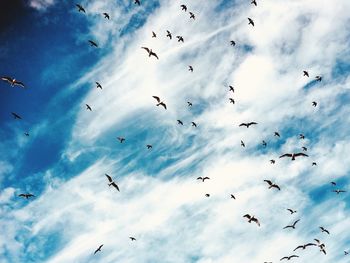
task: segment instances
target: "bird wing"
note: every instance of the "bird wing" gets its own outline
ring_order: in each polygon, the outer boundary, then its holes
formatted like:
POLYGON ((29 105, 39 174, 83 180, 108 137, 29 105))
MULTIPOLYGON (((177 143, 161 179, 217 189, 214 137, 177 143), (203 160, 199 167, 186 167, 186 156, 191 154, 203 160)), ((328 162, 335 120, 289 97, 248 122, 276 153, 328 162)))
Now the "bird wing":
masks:
POLYGON ((21 116, 20 116, 17 114, 12 112, 12 114, 14 117, 15 118, 22 119, 21 116))
POLYGON ((202 177, 198 177, 197 180, 202 180, 203 178, 202 177))
POLYGON ((259 124, 255 122, 251 122, 247 124, 250 125, 254 125, 259 124))
POLYGON ((25 197, 25 194, 21 194, 17 195, 20 197, 25 197))
POLYGON ((301 220, 299 219, 297 220, 293 223, 293 227, 294 226, 301 220))
POLYGON ((289 257, 290 259, 296 257, 300 257, 296 255, 293 255, 289 257))
POLYGON ((264 182, 268 183, 270 186, 273 184, 270 180, 264 180, 264 182))
POLYGON ((303 248, 303 246, 301 245, 297 247, 292 251, 295 251, 300 248, 303 248))
POLYGON ((15 85, 20 86, 24 88, 25 87, 24 83, 19 81, 15 81, 14 84, 15 85))
POLYGON ((257 218, 253 218, 252 221, 256 222, 259 227, 260 225, 260 223, 258 219, 257 218))
POLYGON ((113 181, 113 179, 107 174, 104 175, 107 177, 108 181, 112 183, 113 181))
POLYGON ((279 260, 281 261, 285 259, 288 259, 288 257, 284 257, 279 260))
POLYGON ((160 102, 160 98, 156 96, 151 96, 156 99, 159 104, 160 102))
POLYGON ((272 187, 277 188, 275 189, 281 190, 279 186, 275 184, 270 187, 272 187))
POLYGON ((303 156, 308 157, 308 155, 304 153, 298 153, 294 154, 295 157, 299 156, 303 156))
POLYGON ((165 103, 161 102, 159 105, 163 106, 166 110, 167 108, 167 107, 165 103))
POLYGON ((118 191, 120 191, 118 186, 114 181, 111 185, 115 187, 118 191))
POLYGON ((304 245, 305 247, 310 246, 318 246, 316 244, 312 243, 308 243, 304 245))
POLYGON ((4 76, 6 77, 2 77, 0 78, 4 81, 8 81, 6 82, 12 83, 13 79, 10 77, 8 77, 4 76))
POLYGON ((292 154, 287 153, 285 154, 284 154, 280 156, 279 157, 279 158, 288 157, 292 157, 292 154))
POLYGON ((252 217, 248 214, 245 214, 243 217, 250 219, 252 217))
POLYGON ((140 48, 145 49, 149 54, 150 50, 150 49, 146 47, 142 47, 140 48))
POLYGON ((159 60, 159 58, 156 53, 152 52, 151 53, 151 57, 153 55, 155 57, 159 60))
POLYGON ((244 126, 248 127, 248 124, 244 123, 242 123, 238 126, 244 126))
POLYGON ((210 179, 209 177, 204 177, 203 180, 210 179))

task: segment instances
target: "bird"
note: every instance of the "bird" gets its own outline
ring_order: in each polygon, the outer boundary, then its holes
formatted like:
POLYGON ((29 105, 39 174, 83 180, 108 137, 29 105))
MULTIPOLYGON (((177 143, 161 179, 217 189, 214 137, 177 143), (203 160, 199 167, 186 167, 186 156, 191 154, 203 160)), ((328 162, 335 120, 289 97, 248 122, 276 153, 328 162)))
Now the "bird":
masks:
POLYGON ((302 149, 303 151, 307 151, 307 147, 303 146, 302 149))
POLYGON ((94 252, 95 255, 96 253, 101 251, 101 249, 103 246, 103 244, 99 246, 94 252))
POLYGON ((230 85, 229 86, 229 91, 232 91, 234 94, 234 87, 230 85))
POLYGON ((188 107, 192 107, 194 105, 189 101, 187 101, 188 107))
POLYGON ((349 252, 348 251, 344 251, 344 255, 349 255, 349 252))
POLYGON ((22 197, 26 199, 27 199, 31 197, 35 197, 36 196, 30 193, 22 194, 24 193, 20 194, 17 196, 22 197))
POLYGON ((149 56, 149 57, 153 56, 157 58, 158 60, 159 58, 156 53, 152 51, 153 50, 146 47, 141 47, 141 48, 146 50, 149 56))
POLYGON ((205 194, 206 197, 210 197, 210 194, 206 193, 208 194, 205 194))
POLYGON ((244 147, 245 147, 245 143, 241 140, 241 146, 244 147))
POLYGON ((317 76, 315 77, 316 81, 320 81, 318 82, 322 81, 322 77, 321 76, 317 76))
POLYGON ((328 234, 329 236, 330 232, 328 230, 321 226, 322 227, 318 227, 320 228, 322 233, 324 232, 328 234))
POLYGON ((274 136, 276 137, 280 137, 280 136, 279 132, 274 132, 274 136))
POLYGON ((232 40, 231 39, 230 44, 231 46, 235 46, 236 44, 236 42, 232 40))
POLYGON ((267 145, 266 141, 264 139, 262 142, 263 147, 266 147, 267 145))
POLYGON ((84 104, 86 105, 86 109, 90 111, 92 111, 92 109, 88 104, 84 104))
POLYGON ((177 123, 180 125, 184 125, 182 121, 181 120, 177 120, 177 123))
POLYGON ((107 13, 103 13, 104 17, 105 18, 109 20, 110 18, 109 14, 107 13))
POLYGON ((180 8, 186 12, 187 10, 187 6, 183 4, 179 7, 182 7, 180 8))
POLYGON ((152 145, 146 145, 147 149, 152 149, 153 148, 152 145))
POLYGON ((325 244, 320 241, 321 240, 315 239, 313 239, 317 242, 317 246, 320 248, 320 252, 323 252, 326 256, 325 244))
POLYGON ((337 182, 332 181, 332 182, 329 183, 332 184, 334 186, 338 185, 335 183, 337 182))
POLYGON ((233 194, 229 195, 231 196, 231 199, 236 199, 236 198, 233 194))
POLYGON ((291 157, 292 162, 294 160, 295 160, 296 157, 301 156, 308 157, 308 155, 304 153, 288 153, 284 154, 278 157, 280 158, 287 157, 291 157))
POLYGON ((86 13, 85 9, 79 4, 76 4, 77 8, 78 8, 78 12, 81 12, 86 13))
POLYGON ((128 238, 132 241, 136 241, 136 238, 134 237, 130 237, 128 238))
POLYGON ((88 40, 88 41, 92 47, 96 47, 97 49, 98 46, 99 45, 95 42, 91 40, 88 40))
POLYGON ((254 215, 252 216, 248 214, 244 214, 246 215, 242 216, 248 219, 248 223, 255 222, 259 227, 260 225, 260 223, 258 219, 257 218, 256 219, 254 215))
POLYGON ((188 67, 189 67, 189 71, 192 72, 193 72, 193 68, 190 64, 188 67))
POLYGON ((184 38, 181 36, 176 36, 176 37, 178 40, 178 42, 183 42, 184 44, 184 38))
POLYGON ((250 18, 248 18, 249 24, 248 22, 248 26, 250 23, 254 28, 254 24, 255 25, 253 20, 250 18))
POLYGON ((170 41, 172 39, 172 35, 170 31, 168 30, 167 29, 167 33, 166 37, 169 37, 170 41))
POLYGON ((115 187, 119 192, 120 190, 118 186, 108 174, 105 174, 105 175, 107 178, 109 182, 108 185, 111 186, 115 187))
POLYGON ((273 159, 271 159, 270 162, 271 164, 275 164, 275 160, 273 159))
POLYGON ((275 188, 279 190, 281 190, 279 186, 271 181, 269 180, 265 180, 263 181, 269 184, 269 188, 267 189, 275 188))
POLYGON ((140 7, 141 3, 140 0, 135 0, 134 3, 135 4, 139 5, 140 7))
POLYGON ((281 258, 280 261, 284 260, 285 259, 289 260, 288 261, 293 258, 300 257, 296 255, 292 255, 290 256, 286 256, 281 258))
POLYGON ((202 180, 203 183, 205 180, 211 179, 208 177, 203 177, 205 178, 201 177, 198 177, 197 180, 202 180))
POLYGON ((119 142, 122 143, 126 140, 125 139, 124 137, 117 137, 117 140, 121 141, 119 142))
POLYGON ((289 208, 286 210, 288 211, 292 214, 297 213, 297 210, 293 210, 289 208))
POLYGON ((240 126, 246 126, 248 128, 250 127, 248 126, 255 125, 259 124, 255 122, 250 122, 248 123, 242 123, 238 126, 242 127, 240 126))
POLYGON ((167 108, 167 107, 165 103, 161 101, 159 97, 157 96, 151 96, 156 99, 158 103, 156 106, 160 106, 160 105, 164 107, 165 111, 167 108))
POLYGON ((295 251, 301 248, 301 249, 305 250, 307 248, 305 247, 312 246, 318 246, 316 244, 312 243, 306 243, 308 244, 301 245, 295 248, 293 251, 295 251))
POLYGON ((305 136, 303 134, 299 134, 299 139, 305 139, 305 136))
POLYGON ((252 0, 251 3, 251 4, 255 4, 253 5, 257 6, 257 4, 256 0, 252 0))
POLYGON ((317 166, 317 163, 316 162, 312 162, 312 166, 317 166))
POLYGON ((191 123, 193 127, 197 127, 197 124, 195 122, 191 122, 191 123))
POLYGON ((29 137, 29 133, 27 132, 25 132, 24 135, 28 137, 29 137))
POLYGON ((337 189, 336 190, 332 190, 332 192, 336 192, 334 193, 338 194, 346 192, 345 190, 337 189))
POLYGON ((291 228, 295 229, 296 224, 301 220, 299 219, 295 221, 292 225, 288 225, 283 228, 284 229, 291 228))
POLYGON ((233 98, 229 98, 230 103, 235 104, 235 100, 233 98))
POLYGON ((96 88, 100 88, 102 91, 102 86, 99 82, 95 82, 96 84, 96 88))
POLYGON ((22 117, 16 113, 12 112, 10 113, 13 115, 14 119, 22 119, 22 117))
POLYGON ((190 12, 189 11, 190 16, 190 20, 191 19, 195 20, 195 16, 194 13, 190 12))
POLYGON ((16 80, 15 78, 5 76, 0 78, 2 79, 2 80, 9 83, 12 87, 17 86, 21 86, 19 87, 25 88, 25 87, 24 83, 16 80))
POLYGON ((303 76, 309 77, 309 75, 308 71, 303 70, 305 71, 303 71, 303 76))
POLYGON ((152 32, 152 38, 156 38, 157 36, 155 32, 153 30, 152 32))
POLYGON ((313 107, 316 107, 317 106, 317 102, 313 101, 312 104, 313 107))

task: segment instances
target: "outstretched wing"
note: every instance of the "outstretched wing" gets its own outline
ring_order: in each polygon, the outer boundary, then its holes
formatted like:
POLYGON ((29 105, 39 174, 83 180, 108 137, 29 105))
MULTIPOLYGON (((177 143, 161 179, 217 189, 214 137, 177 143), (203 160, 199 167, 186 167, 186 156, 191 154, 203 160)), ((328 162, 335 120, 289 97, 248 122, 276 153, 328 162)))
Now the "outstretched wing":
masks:
POLYGON ((119 191, 120 191, 118 186, 114 181, 111 185, 117 189, 119 191))
POLYGON ((300 248, 303 248, 303 246, 301 245, 297 247, 292 251, 295 251, 300 248))
POLYGON ((245 214, 243 217, 250 219, 252 217, 248 214, 245 214))
POLYGON ((151 96, 156 99, 159 104, 160 102, 160 98, 157 96, 151 96))
POLYGON ((108 181, 112 183, 113 181, 113 179, 107 174, 104 175, 107 177, 108 181))
POLYGON ((273 184, 270 180, 264 180, 264 182, 268 183, 270 186, 273 184))
POLYGON ((279 157, 279 158, 288 157, 292 157, 292 154, 287 153, 285 154, 284 154, 280 156, 279 157))
POLYGON ((156 53, 152 52, 151 51, 151 56, 153 56, 157 58, 159 61, 159 58, 156 53))
POLYGON ((242 127, 240 126, 244 126, 248 127, 248 124, 244 123, 242 123, 238 126, 242 127))
POLYGON ((249 122, 248 125, 255 125, 259 123, 253 122, 249 122))
POLYGON ((257 218, 253 218, 252 221, 256 222, 257 225, 260 226, 260 223, 258 219, 257 218))
POLYGON ((142 47, 140 48, 144 49, 149 53, 150 53, 150 49, 146 47, 142 47))
POLYGON ((163 106, 166 110, 167 108, 167 107, 165 103, 161 102, 159 105, 163 106))
POLYGON ((304 153, 298 153, 294 154, 295 157, 299 156, 303 156, 308 157, 308 155, 304 153))

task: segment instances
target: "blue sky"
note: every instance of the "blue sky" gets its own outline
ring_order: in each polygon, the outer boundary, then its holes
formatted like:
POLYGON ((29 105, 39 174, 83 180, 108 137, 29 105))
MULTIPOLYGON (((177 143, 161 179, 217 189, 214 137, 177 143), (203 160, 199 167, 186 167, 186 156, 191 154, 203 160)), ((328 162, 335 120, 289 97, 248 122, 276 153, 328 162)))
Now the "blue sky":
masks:
POLYGON ((0 75, 13 77, 25 83, 26 88, 12 87, 2 80, 0 84, 0 231, 0 262, 201 262, 278 262, 284 256, 299 254, 298 262, 349 262, 343 251, 350 251, 349 220, 350 213, 348 192, 337 195, 331 190, 338 189, 349 191, 350 156, 348 127, 350 123, 349 90, 350 31, 348 26, 350 3, 346 0, 337 0, 327 5, 315 0, 257 1, 257 7, 244 0, 228 1, 141 1, 141 7, 128 0, 110 1, 81 1, 87 14, 79 13, 74 2, 51 0, 5 1, 0 4, 0 75), (326 244, 327 256, 314 247, 293 252, 296 246, 311 242, 315 237, 326 244), (301 152, 303 146, 307 147, 308 158, 299 158, 295 161, 277 158, 285 152, 301 152), (108 186, 105 173, 109 174, 119 183, 120 193, 108 186), (246 223, 243 214, 256 215, 262 226, 246 223), (281 191, 269 190, 263 179, 271 180, 281 186, 281 191), (143 46, 150 47, 159 56, 159 60, 147 56, 143 46), (167 110, 156 106, 154 95, 159 96, 167 105, 167 110), (282 230, 296 219, 301 219, 295 230, 282 230), (35 197, 27 200, 17 196, 21 193, 33 193, 35 197), (259 123, 247 129, 238 124, 251 121, 259 123), (89 46, 88 40, 94 40, 100 45, 97 49, 89 46), (17 112, 23 120, 14 120, 10 112, 17 112), (326 227, 332 234, 320 233, 319 226, 326 227), (185 43, 176 42, 176 35, 184 36, 185 43), (173 40, 166 39, 166 30, 172 31, 173 40), (195 179, 200 176, 211 178, 203 183, 195 179), (248 17, 254 18, 255 27, 248 25, 248 17), (291 216, 286 208, 292 208, 299 211, 291 216), (93 256, 94 250, 102 244, 102 251, 93 256), (180 4, 187 4, 188 12, 181 11, 180 4), (117 140, 118 135, 127 139, 122 145, 117 140), (104 19, 102 12, 110 13, 111 20, 104 19), (95 81, 102 83, 103 89, 96 89, 95 81), (195 21, 189 18, 190 11, 196 15, 195 21), (303 70, 308 70, 310 78, 303 76, 303 70), (229 91, 228 84, 235 87, 235 93, 229 91), (281 134, 281 138, 273 137, 275 130, 281 134), (91 112, 86 110, 85 103, 93 107, 91 112), (131 243, 128 236, 135 236, 137 240, 131 243), (188 72, 188 65, 193 65, 194 72, 188 72), (183 120, 184 126, 177 125, 177 119, 183 120), (322 82, 314 80, 317 75, 322 76, 322 82), (229 98, 235 98, 235 105, 229 103, 229 98), (198 128, 191 127, 191 122, 197 122, 198 128), (235 40, 236 46, 232 47, 229 40, 235 40), (305 140, 298 139, 301 133, 305 135, 305 140), (240 146, 241 139, 245 142, 246 148, 240 146), (187 101, 194 103, 191 108, 187 106, 187 101), (261 146, 264 139, 268 147, 261 146), (154 147, 148 151, 146 144, 154 147), (152 39, 152 31, 158 36, 152 39), (234 193, 236 200, 229 198, 234 193))

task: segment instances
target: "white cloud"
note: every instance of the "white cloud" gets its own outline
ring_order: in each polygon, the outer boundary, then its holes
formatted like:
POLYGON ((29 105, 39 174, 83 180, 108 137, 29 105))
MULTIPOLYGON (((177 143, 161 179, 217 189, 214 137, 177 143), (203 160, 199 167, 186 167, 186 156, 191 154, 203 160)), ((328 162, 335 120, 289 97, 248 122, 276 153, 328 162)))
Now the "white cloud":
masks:
POLYGON ((51 6, 55 4, 55 0, 30 0, 29 2, 29 6, 38 10, 44 10, 51 6))

